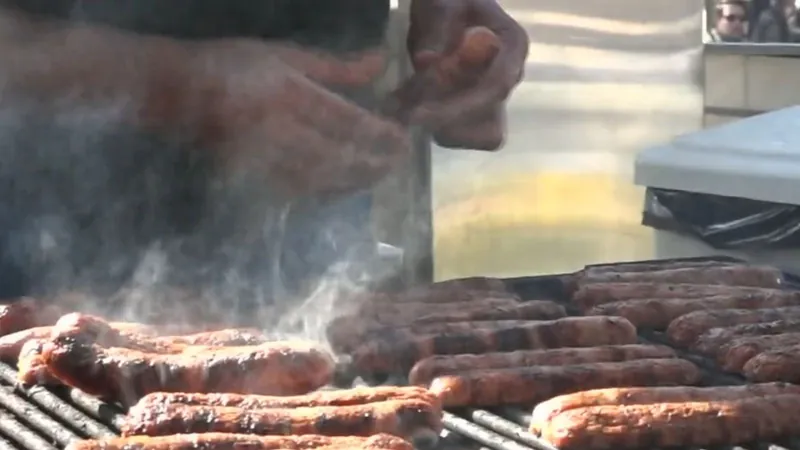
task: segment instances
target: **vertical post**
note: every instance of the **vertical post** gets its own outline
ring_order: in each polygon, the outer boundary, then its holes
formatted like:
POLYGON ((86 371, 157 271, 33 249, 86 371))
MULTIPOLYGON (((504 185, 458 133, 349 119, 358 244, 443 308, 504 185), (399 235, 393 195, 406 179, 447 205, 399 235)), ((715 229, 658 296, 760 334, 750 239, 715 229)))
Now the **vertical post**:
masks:
MULTIPOLYGON (((376 234, 381 241, 400 247, 404 251, 402 273, 398 274, 401 282, 406 285, 430 282, 433 278, 433 228, 431 206, 431 169, 430 140, 427 135, 419 130, 412 130, 413 155, 411 160, 405 169, 394 174, 376 188, 375 193, 376 204, 373 219, 376 234)), ((410 0, 392 0, 392 14, 386 40, 390 51, 391 58, 390 65, 385 78, 378 90, 385 94, 413 73, 405 48, 406 34, 408 29, 409 5, 410 0)))

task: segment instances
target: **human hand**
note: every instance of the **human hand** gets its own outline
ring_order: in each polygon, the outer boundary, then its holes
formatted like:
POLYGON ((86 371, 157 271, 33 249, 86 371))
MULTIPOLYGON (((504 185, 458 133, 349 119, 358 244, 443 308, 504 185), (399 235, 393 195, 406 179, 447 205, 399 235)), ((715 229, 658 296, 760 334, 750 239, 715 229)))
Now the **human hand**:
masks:
POLYGON ((358 85, 368 82, 377 67, 379 58, 373 55, 347 61, 310 53, 293 47, 242 40, 230 40, 206 44, 197 52, 196 65, 208 85, 197 92, 204 92, 206 118, 202 125, 202 140, 218 146, 233 166, 264 173, 291 196, 315 193, 334 193, 367 187, 404 162, 410 154, 411 145, 405 129, 398 123, 372 113, 324 88, 312 80, 329 85, 358 85))
POLYGON ((460 64, 461 72, 457 83, 436 87, 432 93, 410 112, 410 121, 423 126, 430 130, 438 144, 450 148, 467 148, 485 150, 495 150, 502 146, 505 132, 505 103, 514 87, 521 81, 528 49, 528 39, 524 29, 518 24, 493 0, 413 0, 411 7, 411 22, 407 43, 408 49, 417 74, 439 69, 454 53, 458 53, 468 33, 478 27, 490 30, 498 39, 497 52, 481 64, 460 64))

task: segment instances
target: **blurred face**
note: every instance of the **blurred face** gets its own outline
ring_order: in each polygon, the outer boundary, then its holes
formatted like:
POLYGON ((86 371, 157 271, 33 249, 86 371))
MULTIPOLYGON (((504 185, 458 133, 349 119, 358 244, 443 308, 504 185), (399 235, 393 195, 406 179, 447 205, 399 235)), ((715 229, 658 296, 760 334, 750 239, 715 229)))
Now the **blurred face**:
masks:
POLYGON ((744 8, 738 5, 728 4, 723 4, 720 8, 720 13, 717 25, 717 31, 721 37, 733 37, 740 38, 745 36, 746 32, 746 17, 744 8))

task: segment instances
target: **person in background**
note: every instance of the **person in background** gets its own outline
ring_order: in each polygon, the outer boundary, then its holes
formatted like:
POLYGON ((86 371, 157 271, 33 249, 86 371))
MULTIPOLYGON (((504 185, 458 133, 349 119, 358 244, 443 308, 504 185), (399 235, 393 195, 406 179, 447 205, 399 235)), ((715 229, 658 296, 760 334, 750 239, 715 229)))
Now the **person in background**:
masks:
POLYGON ((762 43, 783 43, 790 42, 791 37, 789 27, 788 18, 794 8, 794 0, 771 0, 768 8, 762 11, 758 17, 756 22, 752 25, 753 29, 751 38, 753 42, 762 43))
POLYGON ((138 280, 200 290, 210 286, 220 302, 195 306, 194 311, 251 314, 255 302, 270 302, 279 297, 300 297, 331 263, 373 244, 367 225, 370 187, 406 162, 411 153, 407 124, 425 127, 443 147, 494 150, 503 145, 505 102, 522 77, 528 50, 527 32, 494 0, 411 0, 407 50, 419 78, 443 65, 470 27, 483 26, 495 32, 500 43, 495 57, 480 67, 460 68, 448 85, 427 83, 424 97, 410 102, 406 121, 383 115, 372 85, 382 74, 387 60, 383 40, 390 10, 390 0, 0 0, 0 162, 0 297, 49 294, 67 289, 101 289, 113 292, 138 280), (155 247, 162 257, 148 259, 155 247))
POLYGON ((714 42, 742 42, 746 40, 747 36, 747 6, 744 1, 736 0, 723 0, 717 4, 715 9, 716 17, 715 27, 711 30, 711 35, 714 42))

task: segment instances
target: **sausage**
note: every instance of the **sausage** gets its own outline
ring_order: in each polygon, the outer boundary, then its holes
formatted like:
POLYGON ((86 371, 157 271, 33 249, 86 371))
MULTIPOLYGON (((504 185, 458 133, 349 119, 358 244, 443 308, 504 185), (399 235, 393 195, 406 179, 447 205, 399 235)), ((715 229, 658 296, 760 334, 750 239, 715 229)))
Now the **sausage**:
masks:
POLYGON ((662 261, 654 261, 600 264, 589 266, 579 273, 578 276, 590 278, 595 275, 614 273, 635 273, 677 269, 699 269, 734 266, 739 267, 746 266, 746 264, 736 262, 714 261, 688 261, 664 260, 662 261))
POLYGON ((156 354, 121 348, 104 348, 97 344, 90 334, 72 332, 52 337, 44 346, 42 355, 50 373, 63 383, 108 400, 116 400, 126 405, 130 405, 146 394, 159 391, 172 392, 223 392, 272 395, 298 395, 312 391, 330 382, 334 371, 334 362, 330 355, 308 342, 273 342, 258 346, 205 348, 182 354, 156 354))
POLYGON ((730 327, 720 328, 713 328, 704 333, 697 339, 692 348, 694 350, 704 354, 715 354, 719 349, 733 340, 741 337, 775 335, 785 333, 795 333, 800 332, 800 320, 779 320, 770 322, 738 325, 730 327))
POLYGON ((255 450, 295 450, 328 449, 415 450, 410 443, 400 438, 384 434, 377 434, 368 438, 353 436, 340 437, 336 436, 306 435, 280 436, 261 436, 246 434, 220 433, 203 433, 199 434, 182 434, 167 436, 133 436, 100 440, 85 440, 75 441, 68 445, 65 450, 228 450, 233 448, 255 450))
POLYGON ((787 394, 725 401, 707 401, 637 405, 610 405, 573 409, 558 415, 543 429, 542 437, 556 447, 563 450, 582 449, 604 450, 619 449, 697 447, 732 445, 758 441, 772 441, 796 432, 796 422, 800 409, 800 396, 787 394))
POLYGON ((611 272, 580 277, 579 286, 587 283, 606 282, 643 282, 707 284, 772 288, 780 288, 783 283, 783 275, 780 270, 769 266, 741 265, 737 266, 724 266, 697 268, 684 268, 639 272, 611 272))
POLYGON ((43 386, 56 386, 61 384, 60 381, 49 373, 46 363, 42 356, 43 347, 47 341, 40 339, 27 341, 21 348, 17 366, 18 370, 17 375, 17 380, 21 385, 26 386, 40 385, 43 386))
POLYGON ((612 317, 568 317, 551 321, 533 321, 521 326, 498 327, 494 329, 478 328, 468 332, 420 335, 410 336, 404 340, 376 338, 359 347, 351 353, 354 368, 363 373, 407 373, 417 361, 435 355, 473 354, 510 351, 526 349, 541 349, 565 347, 589 347, 601 345, 621 345, 637 343, 636 328, 624 318, 612 317))
POLYGON ((441 419, 442 411, 430 403, 419 400, 389 401, 350 406, 247 410, 233 407, 218 407, 171 404, 155 410, 137 410, 127 415, 121 429, 121 436, 143 435, 158 436, 187 433, 219 432, 264 435, 292 435, 315 434, 333 436, 368 436, 379 433, 384 433, 413 440, 432 439, 431 434, 440 432, 442 428, 441 419))
POLYGON ((640 282, 612 283, 592 283, 581 286, 572 296, 573 303, 581 310, 587 310, 597 305, 619 301, 638 299, 683 298, 698 298, 723 295, 743 295, 786 296, 800 301, 800 292, 768 288, 716 285, 678 284, 651 282, 640 282))
POLYGON ((784 381, 794 383, 800 382, 800 345, 793 345, 784 347, 766 350, 750 359, 744 366, 742 372, 747 379, 754 382, 771 381, 784 381))
POLYGON ((430 329, 432 324, 455 322, 512 320, 551 320, 566 317, 566 311, 562 306, 550 301, 531 301, 523 303, 505 306, 486 306, 485 308, 467 309, 460 311, 440 312, 435 309, 417 317, 412 318, 404 317, 395 317, 382 322, 372 321, 366 321, 362 318, 357 316, 350 316, 340 317, 331 321, 326 330, 328 339, 334 350, 345 353, 353 350, 357 344, 364 342, 367 336, 386 332, 387 328, 403 327, 416 333, 423 333, 430 329))
MULTIPOLYGON (((368 318, 372 320, 381 322, 401 320, 409 321, 430 314, 433 308, 430 303, 423 302, 395 303, 381 303, 367 302, 358 309, 355 315, 364 319, 368 318)), ((482 295, 480 300, 458 303, 444 303, 435 305, 435 312, 439 314, 473 311, 479 310, 484 311, 489 308, 518 306, 522 300, 511 294, 501 293, 482 295)))
POLYGON ((674 298, 670 299, 652 299, 632 300, 603 304, 590 309, 586 315, 608 315, 625 317, 638 327, 649 328, 660 330, 666 329, 672 321, 679 317, 694 311, 720 309, 754 309, 798 305, 798 300, 781 296, 767 296, 742 294, 737 296, 719 296, 691 299, 674 298))
POLYGON ((0 305, 0 337, 13 333, 35 327, 52 325, 66 312, 58 306, 43 303, 32 298, 22 298, 12 303, 0 305))
POLYGON ((560 395, 588 389, 631 386, 657 386, 690 385, 698 383, 701 378, 701 372, 695 365, 688 361, 680 359, 646 359, 633 361, 593 363, 565 366, 546 366, 472 371, 438 377, 434 379, 429 388, 431 392, 439 396, 444 407, 483 406, 487 407, 511 404, 533 404, 560 395))
POLYGON ((559 366, 600 362, 615 362, 639 359, 656 359, 677 357, 676 353, 669 347, 657 345, 634 345, 603 346, 584 348, 567 348, 543 350, 534 350, 497 353, 490 353, 478 355, 467 354, 457 355, 439 355, 426 358, 416 363, 409 373, 409 384, 428 386, 432 380, 441 375, 473 370, 499 369, 543 365, 559 366))
POLYGON ((539 433, 546 428, 553 418, 565 411, 580 408, 602 406, 689 402, 706 401, 734 400, 783 394, 800 394, 800 387, 785 383, 766 383, 751 385, 704 387, 691 387, 687 386, 671 387, 631 387, 596 389, 558 396, 538 404, 534 409, 531 419, 530 430, 535 433, 539 433))
MULTIPOLYGON (((72 322, 78 316, 84 318, 93 316, 86 316, 77 314, 68 314, 63 321, 55 322, 62 325, 57 325, 37 327, 31 328, 13 333, 0 337, 0 359, 6 361, 13 362, 17 360, 23 346, 30 340, 43 339, 48 338, 56 327, 65 327, 67 322, 70 321, 70 327, 75 323, 72 322)), ((127 333, 135 333, 146 332, 150 327, 141 324, 122 322, 112 322, 107 324, 109 332, 103 336, 111 338, 127 333)))
MULTIPOLYGON (((422 286, 415 286, 403 292, 398 296, 397 300, 402 301, 425 301, 425 296, 432 293, 449 292, 455 292, 459 294, 472 291, 487 292, 508 292, 509 290, 505 283, 502 279, 490 277, 475 276, 475 277, 460 278, 442 281, 422 286)), ((441 302, 454 301, 458 300, 449 300, 445 297, 441 297, 441 302)))
POLYGON ((167 393, 161 392, 149 394, 141 399, 131 410, 140 409, 151 409, 161 407, 168 404, 183 404, 187 405, 235 407, 247 409, 293 408, 302 407, 335 406, 349 406, 393 400, 408 400, 419 399, 435 405, 439 403, 437 398, 426 389, 413 386, 407 387, 380 386, 376 387, 362 387, 344 390, 326 391, 316 392, 300 396, 277 396, 243 395, 227 393, 211 393, 207 394, 189 393, 167 393))
POLYGON ((736 373, 740 373, 747 362, 752 358, 764 351, 781 347, 793 346, 800 343, 800 333, 788 333, 786 334, 766 336, 754 336, 735 339, 722 347, 717 354, 717 362, 723 370, 736 373))
POLYGON ((733 326, 743 324, 766 322, 784 319, 789 320, 800 319, 800 307, 785 307, 781 308, 743 309, 708 310, 689 313, 674 320, 667 329, 666 333, 670 340, 677 345, 684 347, 689 347, 703 333, 713 328, 733 326))
POLYGON ((166 345, 170 344, 200 346, 216 346, 220 347, 229 346, 240 346, 259 345, 268 342, 269 338, 260 331, 255 329, 240 329, 234 328, 201 332, 187 335, 167 336, 158 337, 153 340, 157 343, 162 342, 166 345))

